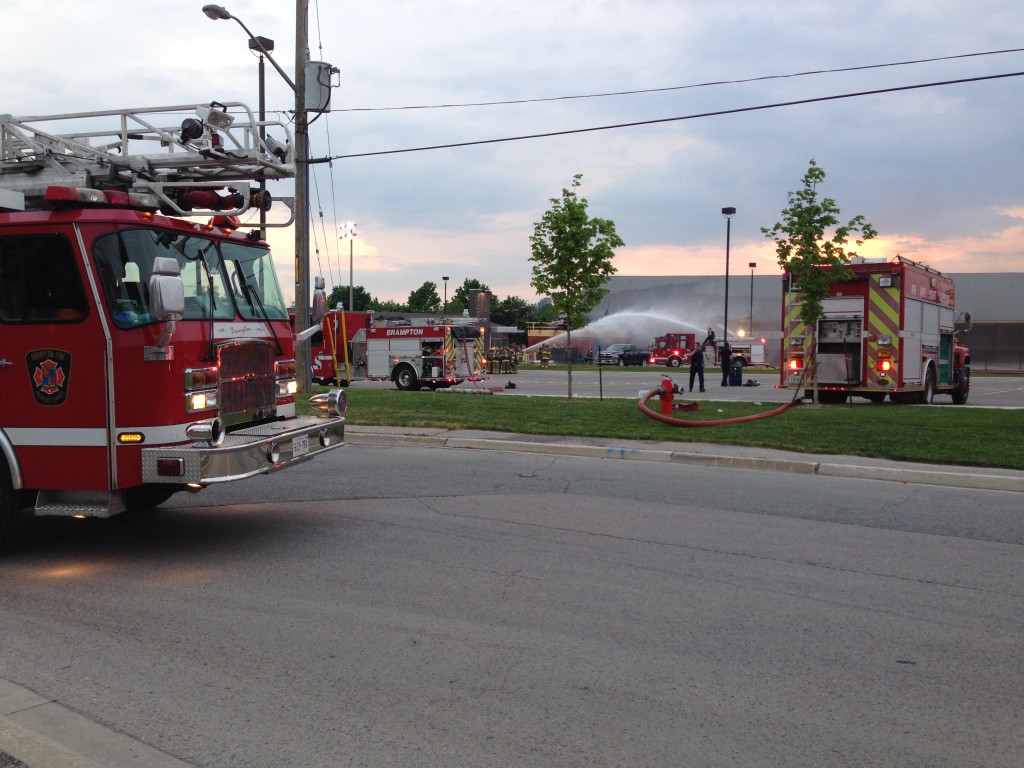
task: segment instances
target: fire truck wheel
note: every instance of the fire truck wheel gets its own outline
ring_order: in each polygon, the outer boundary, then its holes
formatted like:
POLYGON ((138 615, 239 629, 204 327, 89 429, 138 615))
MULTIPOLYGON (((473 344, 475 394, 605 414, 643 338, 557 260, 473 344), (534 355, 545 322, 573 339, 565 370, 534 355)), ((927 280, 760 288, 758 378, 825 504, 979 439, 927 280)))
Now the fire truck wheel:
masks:
POLYGON ((413 390, 418 388, 418 381, 414 370, 410 366, 404 365, 396 370, 394 374, 394 380, 397 386, 401 390, 413 390))
POLYGON ((864 397, 873 403, 880 403, 884 402, 886 396, 886 392, 876 392, 864 395, 864 397))
POLYGON ((677 357, 673 357, 669 359, 668 364, 670 367, 677 368, 681 366, 681 359, 677 357))
POLYGON ((962 405, 967 403, 969 392, 969 371, 967 371, 963 377, 962 377, 958 386, 952 393, 952 400, 954 404, 962 405))
POLYGON ((933 368, 929 367, 925 378, 924 387, 920 394, 920 398, 919 402, 922 404, 932 404, 934 397, 936 384, 935 381, 935 373, 933 368))
POLYGON ((0 549, 13 538, 22 517, 20 505, 16 503, 18 495, 14 490, 9 471, 4 461, 0 459, 0 549))
POLYGON ((143 485, 128 489, 126 496, 127 507, 130 512, 153 508, 158 506, 166 501, 182 488, 174 485, 154 484, 152 485, 143 485))

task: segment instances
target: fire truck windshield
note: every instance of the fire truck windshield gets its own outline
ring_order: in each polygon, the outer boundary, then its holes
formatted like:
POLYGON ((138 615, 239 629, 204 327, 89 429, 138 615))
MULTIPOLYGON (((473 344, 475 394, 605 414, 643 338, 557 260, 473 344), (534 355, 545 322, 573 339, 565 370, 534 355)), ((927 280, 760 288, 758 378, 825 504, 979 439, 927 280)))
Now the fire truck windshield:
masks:
POLYGON ((184 289, 185 305, 184 320, 229 320, 240 316, 245 319, 287 319, 286 308, 274 270, 270 253, 266 248, 220 241, 213 238, 151 229, 131 229, 100 236, 95 240, 93 251, 114 322, 118 327, 131 328, 154 321, 149 311, 148 287, 154 258, 172 256, 178 261, 184 289))

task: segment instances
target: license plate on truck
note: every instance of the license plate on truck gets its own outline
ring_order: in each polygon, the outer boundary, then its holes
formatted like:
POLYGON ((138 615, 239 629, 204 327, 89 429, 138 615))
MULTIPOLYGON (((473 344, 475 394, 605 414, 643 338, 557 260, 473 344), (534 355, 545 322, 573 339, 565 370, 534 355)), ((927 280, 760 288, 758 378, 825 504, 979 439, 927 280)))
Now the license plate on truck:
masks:
POLYGON ((309 439, 308 435, 302 435, 294 438, 292 442, 292 453, 293 457, 303 456, 309 452, 309 439))

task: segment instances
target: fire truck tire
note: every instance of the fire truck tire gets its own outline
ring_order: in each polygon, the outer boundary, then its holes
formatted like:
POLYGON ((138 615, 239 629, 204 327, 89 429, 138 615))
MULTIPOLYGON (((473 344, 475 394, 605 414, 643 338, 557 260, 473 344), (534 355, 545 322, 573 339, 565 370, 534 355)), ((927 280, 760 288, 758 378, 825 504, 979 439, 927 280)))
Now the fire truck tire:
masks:
POLYGON ((152 484, 139 486, 127 490, 126 497, 128 511, 136 511, 154 508, 160 505, 169 499, 176 493, 183 489, 178 485, 152 484))
POLYGON ((18 495, 14 490, 9 470, 4 461, 0 458, 0 550, 14 537, 22 518, 21 506, 18 502, 18 495))
POLYGON ((964 373, 956 389, 952 391, 952 403, 959 405, 966 404, 968 399, 970 386, 969 381, 970 374, 968 368, 964 373))
POLYGON ((929 367, 927 371, 923 388, 920 394, 919 404, 932 404, 934 397, 936 385, 934 368, 929 367))
POLYGON ((864 395, 864 397, 872 403, 876 403, 876 404, 884 402, 886 396, 886 392, 877 392, 864 395))
POLYGON ((680 358, 676 357, 669 358, 668 364, 670 367, 677 368, 681 366, 682 362, 680 358))
POLYGON ((397 387, 401 390, 414 390, 419 388, 418 380, 414 370, 409 365, 403 365, 394 371, 393 378, 397 387))

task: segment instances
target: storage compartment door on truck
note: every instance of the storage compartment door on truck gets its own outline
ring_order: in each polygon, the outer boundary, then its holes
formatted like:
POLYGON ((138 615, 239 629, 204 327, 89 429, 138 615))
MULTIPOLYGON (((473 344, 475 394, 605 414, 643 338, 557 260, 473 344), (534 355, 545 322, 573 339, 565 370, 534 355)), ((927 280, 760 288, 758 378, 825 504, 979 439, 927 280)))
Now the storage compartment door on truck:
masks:
POLYGON ((13 227, 0 230, 0 391, 3 395, 0 410, 0 438, 9 441, 18 460, 26 487, 47 489, 71 487, 86 490, 107 490, 111 475, 108 422, 108 353, 101 313, 96 310, 95 293, 77 258, 79 234, 69 226, 57 234, 51 224, 45 232, 24 230, 17 233, 13 227))
MULTIPOLYGON (((922 386, 924 368, 922 363, 925 345, 924 335, 925 323, 925 309, 930 306, 916 299, 906 298, 904 302, 901 337, 900 386, 922 386)), ((937 345, 937 334, 933 343, 937 345)), ((931 328, 938 328, 934 324, 931 328)))
POLYGON ((863 296, 829 298, 823 301, 824 315, 818 322, 816 363, 817 367, 815 379, 817 384, 828 385, 860 385, 862 381, 862 331, 864 300, 863 296))
POLYGON ((366 343, 366 354, 367 374, 368 378, 386 378, 390 376, 391 370, 391 344, 392 340, 386 337, 368 337, 366 343))

